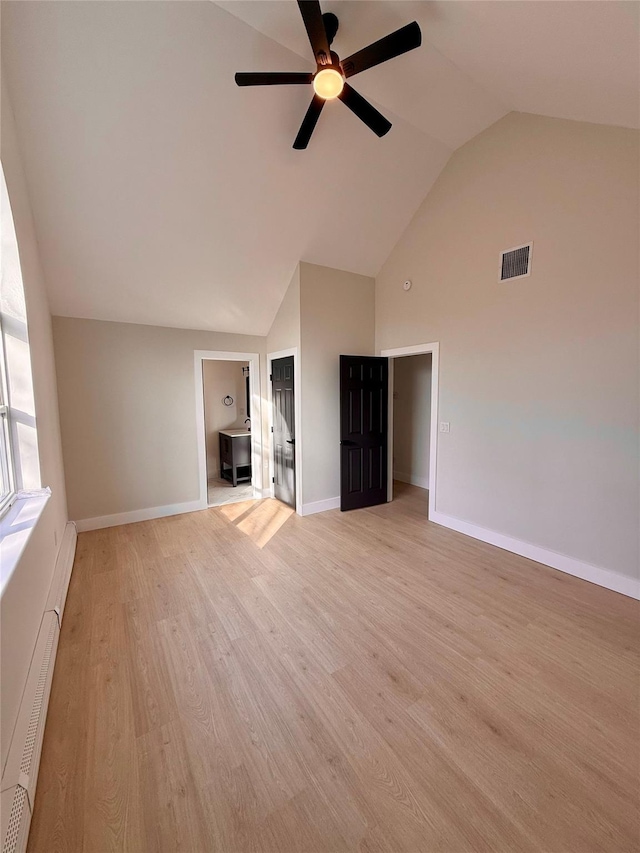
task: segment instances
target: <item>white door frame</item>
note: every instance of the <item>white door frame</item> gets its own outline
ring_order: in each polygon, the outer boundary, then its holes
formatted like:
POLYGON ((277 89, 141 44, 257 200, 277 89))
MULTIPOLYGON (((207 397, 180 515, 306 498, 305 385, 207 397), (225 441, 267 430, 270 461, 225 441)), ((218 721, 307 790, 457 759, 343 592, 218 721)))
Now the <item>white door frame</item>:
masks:
MULTIPOLYGON (((269 436, 272 436, 273 416, 271 375, 273 361, 280 358, 294 356, 294 401, 295 423, 295 442, 294 449, 295 471, 296 511, 297 515, 302 515, 302 451, 301 406, 301 378, 299 352, 297 346, 267 354, 267 400, 268 410, 267 419, 269 436)), ((271 497, 274 497, 274 487, 273 483, 274 471, 274 453, 273 442, 270 438, 269 463, 269 486, 271 497)))
POLYGON ((251 407, 248 415, 251 419, 251 446, 253 498, 262 498, 262 423, 260 369, 260 357, 258 353, 247 353, 195 350, 194 355, 195 389, 196 399, 196 418, 199 477, 200 504, 202 509, 208 508, 207 465, 204 395, 203 374, 203 362, 207 360, 249 362, 250 401, 251 407))
POLYGON ((395 358, 421 354, 432 354, 431 406, 430 429, 429 484, 429 517, 432 518, 436 511, 437 455, 438 427, 438 396, 439 374, 439 341, 411 346, 381 350, 380 355, 389 359, 388 431, 388 501, 393 500, 393 373, 393 362, 395 358))

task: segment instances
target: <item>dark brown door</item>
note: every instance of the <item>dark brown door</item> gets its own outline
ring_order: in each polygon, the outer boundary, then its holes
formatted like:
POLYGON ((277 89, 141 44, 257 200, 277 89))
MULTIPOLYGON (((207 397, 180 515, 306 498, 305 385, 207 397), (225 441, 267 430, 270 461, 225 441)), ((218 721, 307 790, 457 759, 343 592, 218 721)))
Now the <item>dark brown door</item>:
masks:
POLYGON ((380 357, 340 356, 341 441, 341 511, 376 505, 387 501, 388 381, 388 359, 380 357))
POLYGON ((295 488, 295 410, 294 387, 294 356, 273 360, 272 366, 273 436, 274 470, 274 494, 277 499, 295 508, 296 501, 295 488))

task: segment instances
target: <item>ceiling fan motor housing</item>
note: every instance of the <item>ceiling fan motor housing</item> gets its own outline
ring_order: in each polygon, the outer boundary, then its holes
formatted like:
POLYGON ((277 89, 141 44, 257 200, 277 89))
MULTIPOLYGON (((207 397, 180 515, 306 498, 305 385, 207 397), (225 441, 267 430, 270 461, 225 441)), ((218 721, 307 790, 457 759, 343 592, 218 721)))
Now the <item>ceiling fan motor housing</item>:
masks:
POLYGON ((322 13, 322 17, 324 24, 328 42, 331 46, 339 27, 339 21, 336 15, 330 12, 322 13))
POLYGON ((338 56, 334 51, 331 51, 330 62, 324 65, 319 65, 316 74, 323 70, 328 69, 333 69, 339 72, 343 77, 344 75, 342 65, 338 56))

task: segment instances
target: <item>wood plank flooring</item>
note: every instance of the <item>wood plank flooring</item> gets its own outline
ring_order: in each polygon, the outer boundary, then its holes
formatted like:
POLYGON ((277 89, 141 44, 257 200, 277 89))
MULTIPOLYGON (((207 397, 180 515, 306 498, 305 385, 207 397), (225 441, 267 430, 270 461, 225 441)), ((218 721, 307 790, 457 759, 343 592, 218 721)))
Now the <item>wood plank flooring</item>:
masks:
POLYGON ((81 534, 59 645, 29 847, 31 853, 184 852, 285 853, 436 853, 543 851, 550 853, 614 853, 639 850, 638 797, 639 774, 638 603, 427 522, 426 492, 399 483, 396 502, 351 513, 329 512, 301 519, 276 501, 245 502, 191 514, 81 534))

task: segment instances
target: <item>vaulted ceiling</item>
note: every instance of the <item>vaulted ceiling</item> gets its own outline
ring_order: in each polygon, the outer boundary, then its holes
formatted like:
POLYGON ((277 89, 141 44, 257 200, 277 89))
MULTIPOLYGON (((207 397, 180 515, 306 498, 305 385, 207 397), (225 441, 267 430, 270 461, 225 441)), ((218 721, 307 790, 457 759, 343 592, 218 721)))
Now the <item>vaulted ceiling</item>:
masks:
POLYGON ((454 150, 511 110, 638 127, 638 3, 614 2, 326 2, 322 9, 336 12, 341 22, 334 46, 342 57, 412 20, 422 24, 423 47, 352 79, 353 85, 393 121, 393 130, 380 140, 338 102, 327 105, 307 151, 293 151, 291 145, 311 96, 307 87, 236 88, 232 75, 239 70, 312 70, 312 58, 297 6, 292 0, 213 2, 6 1, 2 3, 2 55, 22 151, 52 311, 64 315, 265 335, 299 259, 374 276, 454 150))

